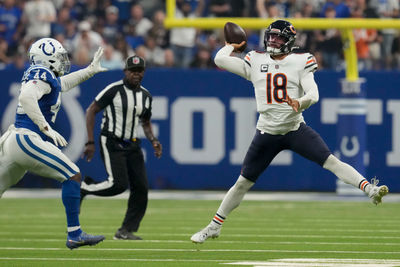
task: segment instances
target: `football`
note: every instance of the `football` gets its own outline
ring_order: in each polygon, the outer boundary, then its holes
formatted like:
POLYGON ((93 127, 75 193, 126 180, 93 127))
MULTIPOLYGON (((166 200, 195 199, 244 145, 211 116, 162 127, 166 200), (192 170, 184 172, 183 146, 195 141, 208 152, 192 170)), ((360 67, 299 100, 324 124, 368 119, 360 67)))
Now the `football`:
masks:
POLYGON ((246 41, 246 45, 242 46, 239 52, 243 52, 246 47, 247 43, 247 37, 243 28, 236 24, 232 22, 227 22, 224 27, 224 36, 227 43, 232 43, 239 44, 243 41, 246 41))

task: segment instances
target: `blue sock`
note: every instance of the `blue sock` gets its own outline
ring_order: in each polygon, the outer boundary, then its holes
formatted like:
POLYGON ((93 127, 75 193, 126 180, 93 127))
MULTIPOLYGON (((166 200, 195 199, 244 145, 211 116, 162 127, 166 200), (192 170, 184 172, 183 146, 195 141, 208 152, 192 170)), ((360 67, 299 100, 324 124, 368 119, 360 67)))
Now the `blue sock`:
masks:
POLYGON ((80 187, 79 183, 73 180, 67 180, 62 183, 62 200, 65 208, 67 220, 68 231, 68 235, 72 237, 79 236, 82 231, 80 228, 79 218, 80 200, 80 187))

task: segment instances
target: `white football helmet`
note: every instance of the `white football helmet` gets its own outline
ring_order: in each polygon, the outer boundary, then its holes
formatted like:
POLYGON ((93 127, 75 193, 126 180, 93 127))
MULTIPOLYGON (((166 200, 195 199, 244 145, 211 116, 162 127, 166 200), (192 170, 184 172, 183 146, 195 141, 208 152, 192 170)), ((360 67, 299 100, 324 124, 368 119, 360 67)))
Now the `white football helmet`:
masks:
POLYGON ((54 72, 57 76, 61 76, 69 72, 70 68, 70 63, 67 52, 61 44, 60 42, 52 38, 42 38, 33 43, 30 48, 28 53, 29 59, 31 65, 41 65, 47 67, 54 72))

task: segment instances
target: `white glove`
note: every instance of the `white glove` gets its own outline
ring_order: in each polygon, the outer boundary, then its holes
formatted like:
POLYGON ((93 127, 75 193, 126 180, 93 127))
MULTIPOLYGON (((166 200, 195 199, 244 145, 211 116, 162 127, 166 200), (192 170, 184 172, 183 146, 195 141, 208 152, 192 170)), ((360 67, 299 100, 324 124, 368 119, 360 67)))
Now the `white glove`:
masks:
POLYGON ((108 70, 108 69, 101 66, 100 61, 101 58, 103 54, 103 48, 101 47, 100 46, 94 55, 94 56, 92 61, 88 67, 90 71, 93 75, 99 72, 103 72, 108 70))
POLYGON ((61 135, 56 131, 51 128, 50 125, 47 124, 46 126, 40 129, 45 135, 51 138, 56 146, 59 146, 64 147, 68 144, 67 142, 62 135, 61 135))

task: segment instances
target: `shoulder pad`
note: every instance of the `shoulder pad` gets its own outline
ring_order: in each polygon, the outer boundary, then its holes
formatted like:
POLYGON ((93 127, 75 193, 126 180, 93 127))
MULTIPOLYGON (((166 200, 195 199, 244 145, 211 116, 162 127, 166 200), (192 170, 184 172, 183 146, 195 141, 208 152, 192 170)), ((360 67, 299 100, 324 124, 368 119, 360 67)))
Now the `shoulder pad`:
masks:
POLYGON ((57 79, 57 78, 52 71, 45 67, 41 66, 32 66, 26 70, 22 79, 22 82, 26 82, 32 80, 40 80, 47 83, 53 83, 58 80, 57 79))
POLYGON ((251 58, 253 54, 254 51, 251 51, 249 52, 245 55, 244 60, 247 65, 251 67, 251 58))
POLYGON ((311 54, 309 53, 305 53, 306 57, 305 56, 306 60, 304 68, 307 71, 311 72, 315 72, 317 70, 318 66, 316 58, 311 54))

